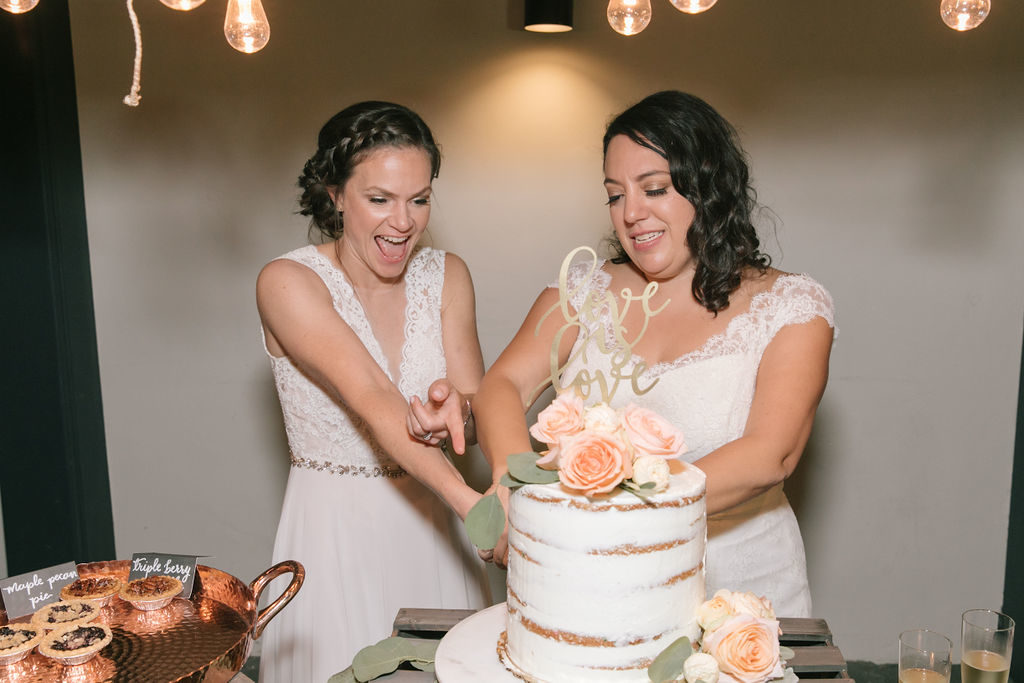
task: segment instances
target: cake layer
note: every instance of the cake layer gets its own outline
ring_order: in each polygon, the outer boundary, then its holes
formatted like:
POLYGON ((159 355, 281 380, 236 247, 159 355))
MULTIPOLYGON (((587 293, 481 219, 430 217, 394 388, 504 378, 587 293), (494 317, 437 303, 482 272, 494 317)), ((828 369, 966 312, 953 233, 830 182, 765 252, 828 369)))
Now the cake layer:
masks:
POLYGON ((669 489, 643 500, 621 489, 606 497, 590 499, 563 489, 560 484, 523 486, 512 496, 509 515, 508 629, 503 651, 515 671, 530 680, 554 683, 582 681, 648 681, 646 669, 652 659, 673 641, 684 635, 694 639, 699 633, 694 612, 704 599, 704 559, 706 531, 703 472, 689 465, 671 477, 669 489))

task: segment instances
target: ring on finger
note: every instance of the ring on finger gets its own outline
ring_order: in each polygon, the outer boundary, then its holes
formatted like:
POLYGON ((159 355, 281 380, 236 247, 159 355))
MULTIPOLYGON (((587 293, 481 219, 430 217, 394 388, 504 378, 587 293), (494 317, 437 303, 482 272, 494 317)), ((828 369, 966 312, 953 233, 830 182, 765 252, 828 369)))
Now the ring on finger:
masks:
POLYGON ((429 432, 419 437, 422 441, 426 442, 430 441, 433 435, 432 432, 429 432))

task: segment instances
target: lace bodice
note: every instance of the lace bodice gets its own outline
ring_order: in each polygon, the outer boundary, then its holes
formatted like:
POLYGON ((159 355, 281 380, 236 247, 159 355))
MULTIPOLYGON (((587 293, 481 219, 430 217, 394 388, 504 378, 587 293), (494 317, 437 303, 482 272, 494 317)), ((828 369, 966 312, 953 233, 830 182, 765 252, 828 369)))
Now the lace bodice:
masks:
MULTIPOLYGON (((652 390, 638 397, 627 383, 621 384, 610 402, 615 408, 636 402, 657 412, 682 430, 689 449, 684 458, 692 462, 742 435, 751 406, 759 363, 766 348, 780 329, 788 325, 804 323, 820 316, 834 328, 834 310, 831 296, 821 285, 806 275, 781 275, 770 289, 754 296, 747 311, 734 317, 723 332, 708 339, 702 347, 673 361, 655 364, 641 375, 643 387, 658 379, 652 390)), ((579 309, 585 296, 606 291, 612 279, 599 262, 596 268, 587 263, 570 268, 568 279, 573 305, 579 309)), ((610 370, 609 355, 590 352, 586 366, 591 372, 602 371, 607 375, 610 370)), ((590 329, 591 334, 610 334, 611 321, 605 309, 599 323, 605 330, 590 329)), ((584 366, 578 360, 566 367, 565 376, 573 378, 584 366)), ((634 357, 626 368, 627 372, 641 359, 634 357)), ((585 338, 581 333, 576 342, 577 347, 585 338)))
MULTIPOLYGON (((393 459, 376 444, 367 425, 350 407, 335 400, 313 381, 286 356, 274 357, 268 350, 283 414, 293 465, 341 474, 369 476, 394 476, 402 472, 393 459)), ((404 334, 397 386, 407 400, 416 394, 423 399, 431 381, 447 375, 442 339, 440 315, 445 256, 444 251, 421 247, 411 258, 405 273, 406 299, 404 334)), ((279 257, 299 262, 313 270, 327 286, 336 312, 353 330, 376 362, 392 381, 396 379, 351 285, 337 268, 313 246, 306 246, 279 257)))

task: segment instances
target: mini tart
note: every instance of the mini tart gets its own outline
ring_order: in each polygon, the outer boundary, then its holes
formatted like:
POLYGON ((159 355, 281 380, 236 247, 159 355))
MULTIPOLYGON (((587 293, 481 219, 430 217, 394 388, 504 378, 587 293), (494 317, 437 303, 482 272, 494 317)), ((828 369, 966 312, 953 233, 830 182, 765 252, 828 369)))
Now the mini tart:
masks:
POLYGON ((44 628, 25 623, 17 623, 0 626, 0 666, 14 663, 26 657, 43 639, 46 633, 44 628))
POLYGON ((137 579, 122 586, 119 593, 120 598, 129 602, 138 609, 145 610, 155 610, 165 606, 182 591, 183 585, 181 581, 174 577, 163 575, 155 575, 142 579, 137 579))
POLYGON ((68 600, 48 604, 34 613, 31 622, 35 626, 53 630, 87 623, 95 619, 99 614, 101 608, 92 602, 81 600, 68 600))
POLYGON ((98 623, 87 623, 50 632, 39 645, 39 652, 46 656, 60 661, 66 665, 82 664, 92 658, 112 641, 112 632, 106 625, 98 623))
POLYGON ((101 607, 106 606, 122 587, 122 583, 118 578, 111 576, 99 576, 95 577, 83 577, 63 587, 60 594, 63 600, 87 600, 101 607))

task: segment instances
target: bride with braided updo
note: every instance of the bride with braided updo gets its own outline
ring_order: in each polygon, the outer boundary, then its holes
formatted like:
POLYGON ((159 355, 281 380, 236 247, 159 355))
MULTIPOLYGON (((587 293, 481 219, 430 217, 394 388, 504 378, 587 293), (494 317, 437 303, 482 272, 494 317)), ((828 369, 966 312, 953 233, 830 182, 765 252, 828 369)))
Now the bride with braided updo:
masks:
MULTIPOLYGON (((405 426, 407 404, 414 397, 469 422, 468 405, 461 397, 475 392, 484 370, 476 329, 474 293, 467 266, 456 255, 417 245, 429 219, 432 181, 438 174, 441 156, 429 129, 414 111, 385 102, 362 102, 340 111, 320 129, 317 150, 299 178, 301 212, 324 237, 324 243, 302 247, 268 263, 258 277, 257 296, 265 347, 271 360, 289 443, 291 467, 273 554, 274 561, 297 560, 306 567, 305 585, 290 605, 272 623, 263 638, 260 682, 324 681, 348 666, 357 650, 387 636, 399 607, 480 608, 486 603, 486 584, 475 555, 464 540, 460 520, 479 498, 438 447, 446 432, 412 439, 405 426), (459 390, 450 397, 427 397, 429 383, 446 375, 459 390)), ((465 445, 461 433, 452 448, 461 453, 465 445)))

